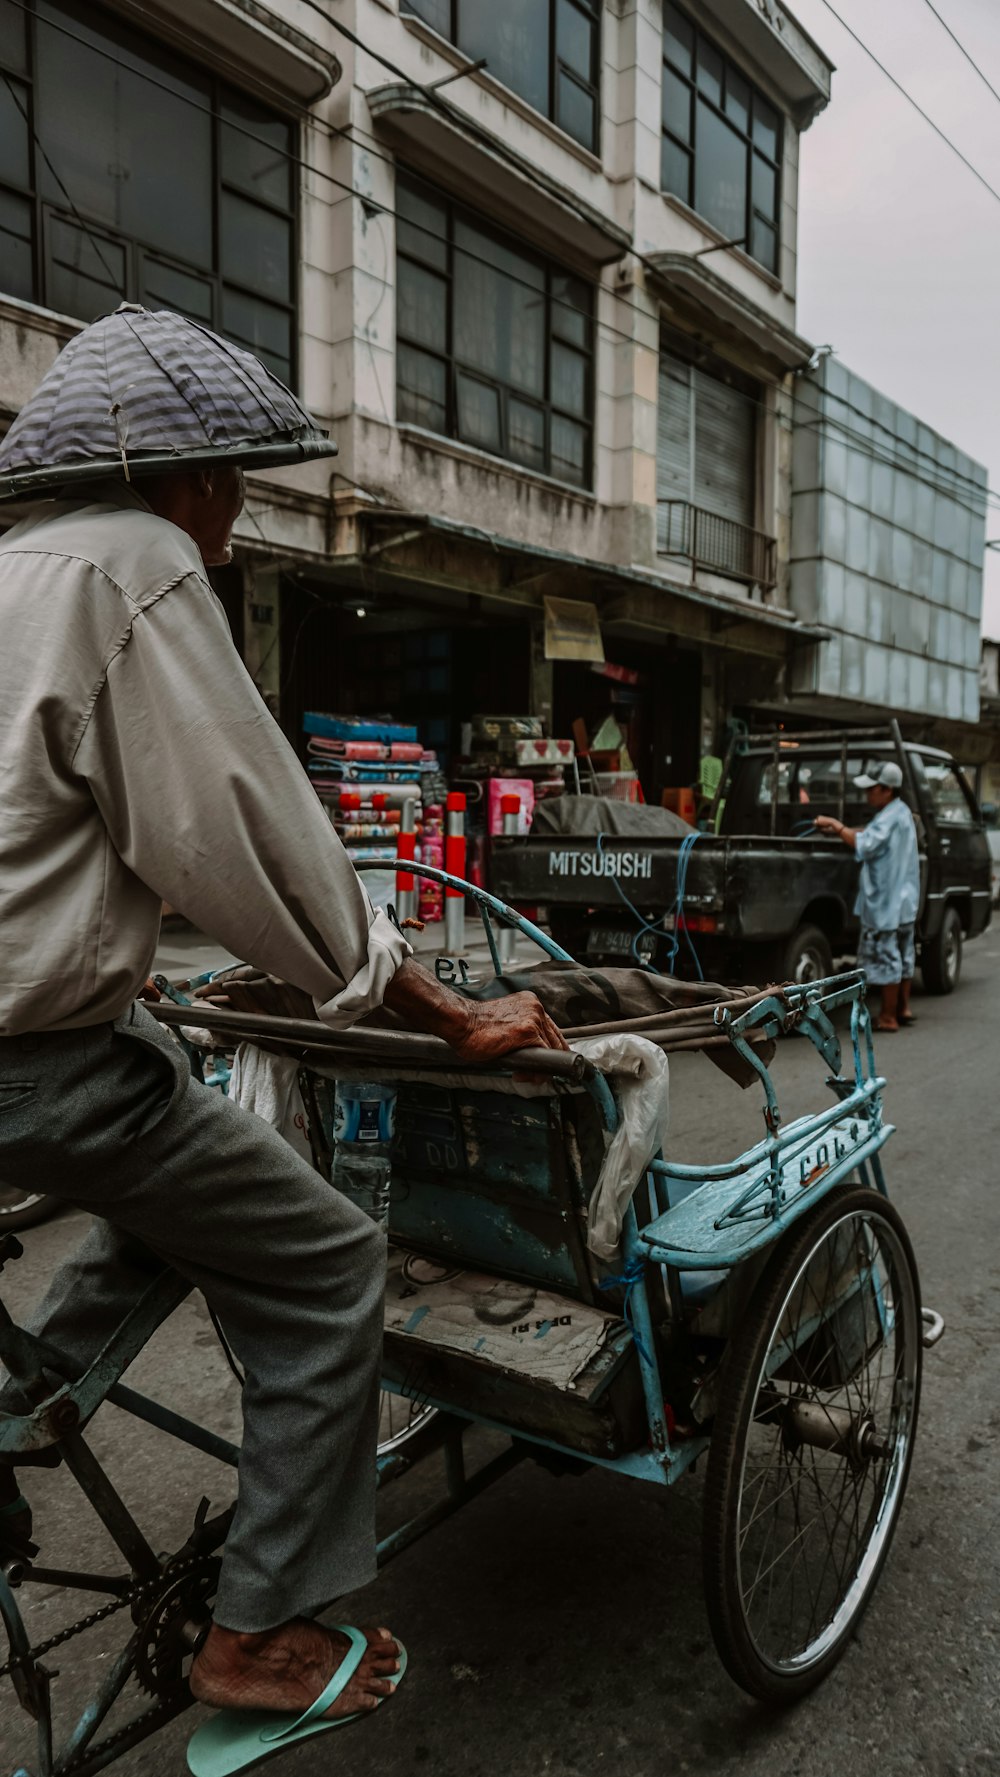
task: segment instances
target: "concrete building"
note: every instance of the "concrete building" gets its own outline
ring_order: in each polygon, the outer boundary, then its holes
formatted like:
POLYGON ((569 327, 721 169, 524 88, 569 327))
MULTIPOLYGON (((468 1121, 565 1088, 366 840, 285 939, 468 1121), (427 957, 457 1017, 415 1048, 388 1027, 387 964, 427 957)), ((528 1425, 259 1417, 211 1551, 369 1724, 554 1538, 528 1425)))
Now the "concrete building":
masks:
POLYGON ((905 720, 930 716, 940 725, 975 724, 979 719, 980 639, 988 471, 828 356, 815 372, 798 380, 795 398, 792 491, 791 601, 798 614, 827 628, 828 639, 797 654, 788 686, 796 709, 857 721, 891 709, 905 720))
POLYGON ((240 564, 218 582, 249 666, 292 730, 303 706, 397 709, 447 749, 451 725, 478 708, 535 709, 562 733, 576 715, 596 718, 612 683, 577 661, 545 658, 545 597, 562 596, 596 609, 608 661, 642 676, 633 700, 648 788, 689 779, 720 714, 750 685, 771 683, 815 633, 790 607, 790 381, 811 350, 794 330, 798 137, 829 98, 830 64, 778 0, 706 0, 695 9, 655 0, 512 0, 491 9, 464 0, 56 0, 0 6, 0 421, 16 412, 73 328, 126 298, 179 308, 256 348, 330 426, 341 447, 335 475, 320 465, 257 476, 239 532, 240 564))
POLYGON ((235 565, 216 579, 249 668, 292 734, 305 707, 396 711, 446 754, 475 710, 532 710, 558 735, 613 708, 625 716, 648 794, 690 781, 728 712, 792 708, 812 717, 863 715, 886 705, 974 720, 978 524, 965 501, 923 487, 983 473, 829 361, 810 373, 811 346, 795 330, 798 140, 829 99, 831 65, 779 0, 503 0, 207 0, 0 0, 0 427, 14 414, 74 329, 124 298, 177 308, 249 345, 295 387, 339 441, 339 461, 253 476, 235 565), (584 654, 597 624, 613 679, 546 641, 546 600, 574 600, 584 654))

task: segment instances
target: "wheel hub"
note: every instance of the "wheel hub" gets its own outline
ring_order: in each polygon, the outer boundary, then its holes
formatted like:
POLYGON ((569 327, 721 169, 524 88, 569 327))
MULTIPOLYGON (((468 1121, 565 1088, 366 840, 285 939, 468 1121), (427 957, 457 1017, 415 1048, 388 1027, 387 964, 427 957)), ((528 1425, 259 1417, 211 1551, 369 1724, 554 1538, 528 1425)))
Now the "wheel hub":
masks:
POLYGON ((873 1460, 884 1460, 891 1453, 891 1443, 882 1437, 871 1414, 856 1414, 844 1407, 827 1406, 821 1402, 796 1399, 788 1403, 782 1413, 783 1440, 787 1448, 793 1450, 805 1445, 827 1450, 846 1457, 853 1467, 861 1467, 873 1460))

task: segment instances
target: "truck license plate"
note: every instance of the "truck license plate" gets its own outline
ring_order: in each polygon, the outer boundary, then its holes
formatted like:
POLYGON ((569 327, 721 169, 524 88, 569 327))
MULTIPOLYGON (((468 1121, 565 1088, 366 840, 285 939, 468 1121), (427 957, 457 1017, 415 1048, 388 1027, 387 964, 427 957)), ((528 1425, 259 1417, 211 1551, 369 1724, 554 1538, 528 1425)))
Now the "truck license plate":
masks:
MULTIPOLYGON (((588 932, 587 955, 614 955, 631 956, 633 941, 636 937, 636 931, 631 928, 614 928, 594 927, 588 932)), ((655 947, 655 933, 642 931, 637 938, 637 948, 641 954, 649 955, 655 947)), ((673 931, 673 916, 669 916, 661 922, 664 932, 673 931)))

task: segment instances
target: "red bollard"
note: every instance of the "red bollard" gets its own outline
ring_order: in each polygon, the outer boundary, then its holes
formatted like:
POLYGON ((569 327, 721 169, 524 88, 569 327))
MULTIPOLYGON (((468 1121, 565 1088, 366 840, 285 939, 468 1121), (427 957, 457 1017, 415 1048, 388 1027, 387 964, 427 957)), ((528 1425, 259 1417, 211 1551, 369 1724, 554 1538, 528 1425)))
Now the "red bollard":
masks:
POLYGON ((414 861, 416 844, 414 801, 409 799, 403 802, 402 816, 397 842, 396 911, 399 921, 414 917, 415 887, 415 877, 411 872, 398 869, 399 864, 414 861))
MULTIPOLYGON (((463 792, 448 792, 446 804, 445 870, 450 874, 464 879, 466 874, 466 849, 465 826, 466 797, 463 792)), ((446 891, 445 918, 445 948, 451 954, 460 953, 464 947, 465 898, 461 891, 448 887, 446 891)))
MULTIPOLYGON (((509 793, 503 795, 500 800, 503 833, 504 837, 518 836, 521 799, 515 794, 509 793)), ((500 929, 498 947, 501 964, 512 963, 515 959, 517 934, 514 929, 506 926, 500 929)))

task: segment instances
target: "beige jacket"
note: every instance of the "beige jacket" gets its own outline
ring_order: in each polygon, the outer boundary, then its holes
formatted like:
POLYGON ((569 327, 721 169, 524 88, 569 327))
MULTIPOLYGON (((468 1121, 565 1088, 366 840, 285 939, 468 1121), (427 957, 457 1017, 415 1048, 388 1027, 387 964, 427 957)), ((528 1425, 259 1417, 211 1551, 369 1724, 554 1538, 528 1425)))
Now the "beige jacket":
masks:
POLYGON ((164 899, 235 954, 309 992, 323 1021, 344 1028, 375 1006, 410 948, 383 913, 376 914, 297 760, 240 661, 194 542, 122 484, 108 481, 83 500, 41 505, 0 539, 0 1034, 72 1028, 114 1018, 124 1011, 150 972, 164 899))

